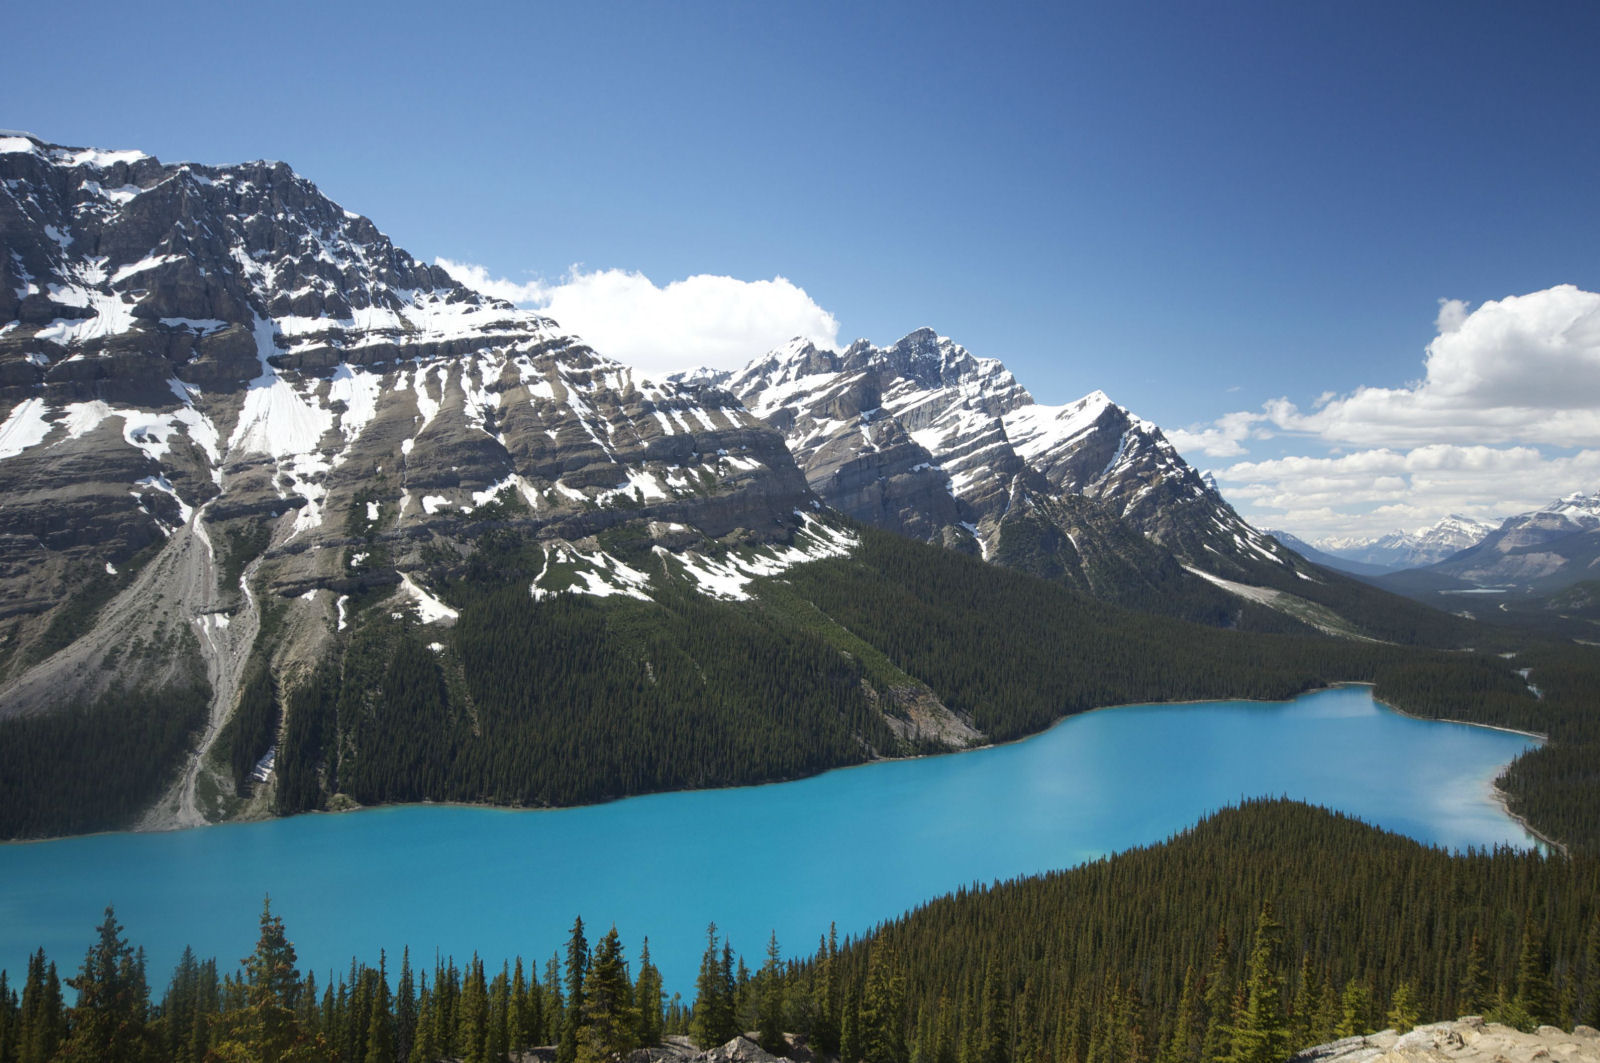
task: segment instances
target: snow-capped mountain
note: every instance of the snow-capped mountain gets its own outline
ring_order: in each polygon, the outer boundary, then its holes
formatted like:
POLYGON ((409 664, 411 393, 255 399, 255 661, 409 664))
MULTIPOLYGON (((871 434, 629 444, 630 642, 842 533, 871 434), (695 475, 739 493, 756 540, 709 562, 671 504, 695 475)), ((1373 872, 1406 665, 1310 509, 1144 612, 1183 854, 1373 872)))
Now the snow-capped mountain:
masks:
POLYGON ((1600 578, 1600 493, 1576 492, 1537 510, 1510 517, 1473 546, 1430 567, 1429 571, 1479 584, 1523 587, 1546 591, 1555 590, 1580 580, 1600 578))
MULTIPOLYGON (((0 627, 0 713, 22 712, 68 696, 92 697, 112 682, 146 681, 178 668, 177 654, 123 655, 121 634, 140 627, 151 645, 186 645, 196 617, 213 688, 224 702, 255 635, 254 585, 292 611, 343 628, 348 595, 386 586, 436 617, 449 613, 429 592, 430 573, 471 551, 447 545, 508 522, 549 545, 548 585, 637 594, 635 578, 595 544, 594 535, 629 521, 678 554, 726 537, 787 550, 813 500, 781 437, 724 392, 646 383, 539 316, 475 293, 395 247, 368 219, 342 209, 284 164, 170 165, 140 153, 64 148, 24 136, 0 137, 0 627), (49 626, 69 601, 126 590, 103 618, 122 629, 64 654, 49 626)), ((738 584, 701 566, 711 589, 738 584)))
POLYGON ((714 382, 735 394, 758 416, 784 433, 812 488, 825 503, 859 519, 997 559, 1007 552, 1007 531, 1048 508, 1060 542, 1051 550, 1066 568, 1087 571, 1096 535, 1083 504, 1134 531, 1185 565, 1229 578, 1242 578, 1264 564, 1294 574, 1293 555, 1243 521, 1200 474, 1185 462, 1158 427, 1120 407, 1100 390, 1060 407, 1038 404, 1001 363, 971 353, 930 329, 921 329, 884 348, 861 340, 840 352, 798 340, 714 382), (1070 515, 1059 503, 1073 499, 1070 515))
POLYGON ((1313 545, 1324 552, 1349 561, 1396 570, 1432 565, 1477 544, 1499 527, 1499 523, 1450 514, 1432 525, 1411 531, 1398 530, 1377 537, 1328 537, 1316 540, 1313 545))

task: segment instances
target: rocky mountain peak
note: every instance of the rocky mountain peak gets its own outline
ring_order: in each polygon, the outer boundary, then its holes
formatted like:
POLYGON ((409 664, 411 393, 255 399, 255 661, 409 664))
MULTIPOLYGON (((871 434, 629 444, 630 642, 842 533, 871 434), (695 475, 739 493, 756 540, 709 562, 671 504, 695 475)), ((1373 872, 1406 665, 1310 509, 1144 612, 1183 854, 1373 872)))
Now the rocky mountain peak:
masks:
POLYGON ((1155 425, 1132 414, 1098 389, 1061 407, 1038 404, 999 360, 976 357, 946 337, 924 327, 885 348, 860 340, 842 352, 823 351, 798 340, 728 376, 726 386, 753 412, 784 433, 813 490, 827 503, 861 520, 989 556, 998 553, 1007 517, 1023 513, 1065 513, 1048 502, 1066 496, 1089 498, 1141 533, 1203 568, 1230 567, 1229 559, 1292 566, 1289 554, 1243 522, 1181 456, 1155 425))
MULTIPOLYGON (((346 602, 387 588, 420 602, 429 619, 449 615, 428 593, 433 577, 467 561, 485 527, 511 528, 552 550, 541 589, 639 594, 635 571, 607 553, 596 538, 626 524, 668 552, 712 548, 722 539, 760 549, 792 543, 813 500, 781 437, 718 389, 650 382, 596 353, 546 319, 477 293, 397 247, 369 220, 336 204, 285 164, 167 165, 145 154, 59 147, 24 135, 0 137, 0 356, 0 681, 4 706, 41 703, 70 675, 139 680, 94 663, 116 650, 110 641, 84 659, 35 662, 53 615, 96 581, 118 590, 140 572, 140 600, 161 611, 172 645, 192 645, 196 618, 255 611, 254 590, 284 598, 307 631, 344 624, 346 602)), ((254 631, 244 623, 208 631, 201 652, 254 631)))

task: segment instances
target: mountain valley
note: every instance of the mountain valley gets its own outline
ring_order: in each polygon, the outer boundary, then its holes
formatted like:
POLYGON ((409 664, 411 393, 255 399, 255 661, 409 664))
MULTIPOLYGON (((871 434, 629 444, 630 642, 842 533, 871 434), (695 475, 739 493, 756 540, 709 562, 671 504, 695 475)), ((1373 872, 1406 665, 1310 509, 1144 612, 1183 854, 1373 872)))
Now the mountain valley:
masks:
POLYGON ((1280 697, 1339 680, 1372 681, 1406 709, 1555 732, 1566 702, 1538 702, 1504 660, 1511 638, 1315 565, 1248 525, 1154 426, 1095 391, 1065 406, 1039 405, 1004 367, 924 328, 885 348, 862 341, 836 352, 798 341, 736 370, 650 380, 594 351, 549 319, 480 294, 415 259, 280 162, 215 167, 0 137, 0 604, 0 726, 6 729, 5 836, 171 826, 357 804, 438 799, 520 805, 574 804, 634 793, 791 778, 841 764, 1021 737, 1075 711, 1126 701, 1235 696, 1280 697))

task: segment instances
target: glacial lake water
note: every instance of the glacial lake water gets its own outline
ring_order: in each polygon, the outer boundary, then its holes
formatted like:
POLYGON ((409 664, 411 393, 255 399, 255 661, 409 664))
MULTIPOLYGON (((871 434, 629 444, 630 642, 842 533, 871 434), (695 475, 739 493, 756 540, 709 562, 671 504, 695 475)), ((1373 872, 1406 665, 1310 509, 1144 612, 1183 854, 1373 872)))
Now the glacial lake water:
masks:
POLYGON ((229 969, 253 948, 262 898, 269 893, 306 967, 324 976, 389 950, 391 972, 408 943, 415 963, 431 969, 435 954, 482 955, 491 970, 518 952, 541 968, 580 914, 593 942, 614 922, 633 961, 645 933, 671 992, 690 998, 707 923, 714 920, 755 967, 773 929, 786 956, 813 951, 831 921, 851 935, 959 886, 1065 867, 1170 836, 1211 811, 1248 797, 1285 795, 1335 808, 1424 841, 1456 848, 1534 843, 1490 798, 1492 779, 1534 739, 1488 729, 1410 719, 1375 705, 1366 686, 1316 692, 1287 703, 1228 702, 1122 707, 1075 716, 1027 741, 954 755, 873 764, 768 786, 656 795, 568 810, 518 811, 442 806, 403 806, 158 834, 117 834, 0 846, 0 962, 19 982, 29 953, 42 945, 64 975, 76 972, 107 903, 113 903, 131 941, 147 949, 152 990, 159 997, 185 944, 229 969))

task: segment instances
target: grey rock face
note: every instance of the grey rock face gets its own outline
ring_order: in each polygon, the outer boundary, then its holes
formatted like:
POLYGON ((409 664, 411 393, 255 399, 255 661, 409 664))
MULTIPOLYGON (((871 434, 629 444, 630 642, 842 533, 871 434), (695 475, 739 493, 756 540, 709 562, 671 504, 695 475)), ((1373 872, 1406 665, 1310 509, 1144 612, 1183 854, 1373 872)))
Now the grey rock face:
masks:
MULTIPOLYGON (((0 145, 0 585, 0 712, 23 672, 46 667, 29 648, 89 584, 191 532, 210 554, 211 577, 234 581, 252 558, 253 588, 217 587, 225 608, 254 609, 250 592, 265 591, 303 612, 363 586, 427 586, 427 565, 470 554, 476 536, 501 526, 553 543, 577 542, 626 523, 663 528, 657 540, 679 551, 725 538, 753 544, 787 542, 813 499, 781 436, 716 387, 651 384, 589 349, 544 318, 474 292, 397 248, 369 221, 340 207, 283 164, 169 165, 135 152, 102 152, 5 137, 0 145)), ((33 676, 26 688, 70 697, 78 688, 65 673, 53 685, 33 676)))
MULTIPOLYGON (((1241 520, 1210 483, 1184 461, 1156 426, 1136 417, 1098 391, 1059 408, 1039 405, 998 361, 976 358, 955 343, 924 328, 883 349, 861 341, 838 353, 797 340, 740 371, 716 377, 757 415, 784 433, 812 488, 822 500, 856 518, 907 534, 999 558, 1008 523, 1030 521, 1029 543, 1044 550, 1036 528, 1044 513, 1060 517, 1062 499, 1086 499, 1155 546, 1157 555, 1234 579, 1268 564, 1294 574, 1294 555, 1241 520)), ((1123 569, 1134 563, 1129 545, 1102 521, 1077 521, 1074 544, 1051 554, 1062 578, 1081 586, 1105 581, 1113 555, 1123 569)))

